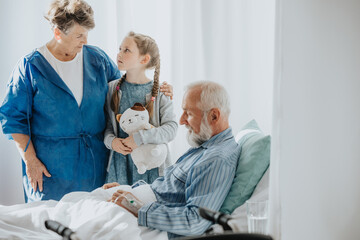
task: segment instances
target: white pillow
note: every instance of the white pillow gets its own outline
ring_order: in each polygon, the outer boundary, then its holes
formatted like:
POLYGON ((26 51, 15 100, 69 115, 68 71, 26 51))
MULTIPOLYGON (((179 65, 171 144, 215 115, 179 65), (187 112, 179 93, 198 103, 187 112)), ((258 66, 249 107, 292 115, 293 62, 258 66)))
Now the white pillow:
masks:
MULTIPOLYGON (((231 214, 232 218, 228 223, 234 232, 248 232, 247 214, 246 211, 246 203, 244 203, 244 204, 235 209, 233 213, 231 214)), ((249 199, 249 201, 263 201, 268 200, 269 192, 269 167, 264 174, 260 181, 257 185, 252 195, 249 199)))

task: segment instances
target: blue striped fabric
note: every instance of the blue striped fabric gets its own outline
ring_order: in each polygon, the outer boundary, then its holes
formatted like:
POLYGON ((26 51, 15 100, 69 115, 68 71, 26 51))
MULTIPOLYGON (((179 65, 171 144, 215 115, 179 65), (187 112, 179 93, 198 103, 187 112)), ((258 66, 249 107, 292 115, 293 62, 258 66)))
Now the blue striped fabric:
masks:
POLYGON ((166 169, 163 177, 159 177, 151 186, 156 196, 157 201, 144 206, 139 210, 138 217, 139 225, 150 227, 169 232, 169 238, 179 237, 185 235, 201 235, 211 224, 210 222, 201 218, 198 213, 198 207, 205 207, 214 211, 218 211, 228 193, 234 178, 235 171, 239 155, 238 146, 233 137, 231 127, 224 131, 214 136, 209 140, 197 148, 192 148, 188 151, 172 166, 166 169))

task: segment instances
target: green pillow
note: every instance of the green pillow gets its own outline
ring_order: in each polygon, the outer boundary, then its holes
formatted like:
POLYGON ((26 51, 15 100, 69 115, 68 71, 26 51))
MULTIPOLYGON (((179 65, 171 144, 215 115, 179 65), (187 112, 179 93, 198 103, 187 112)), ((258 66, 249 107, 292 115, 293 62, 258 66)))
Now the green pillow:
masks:
POLYGON ((270 160, 270 136, 265 136, 259 128, 255 120, 252 120, 243 127, 236 137, 237 141, 241 148, 241 152, 236 171, 234 180, 230 189, 229 193, 225 199, 220 211, 227 214, 231 214, 235 209, 245 203, 251 196, 256 186, 269 166, 270 160))

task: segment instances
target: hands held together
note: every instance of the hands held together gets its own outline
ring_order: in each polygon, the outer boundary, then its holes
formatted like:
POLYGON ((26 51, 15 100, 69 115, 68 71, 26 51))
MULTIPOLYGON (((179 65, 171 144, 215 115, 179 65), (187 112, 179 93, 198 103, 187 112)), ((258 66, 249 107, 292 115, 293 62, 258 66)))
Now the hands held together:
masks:
MULTIPOLYGON (((126 155, 130 153, 139 146, 134 141, 133 135, 132 135, 127 138, 124 139, 120 138, 115 138, 112 142, 112 149, 115 151, 124 155, 126 155)), ((173 97, 173 87, 165 81, 162 84, 160 87, 160 91, 164 93, 165 96, 169 96, 172 101, 173 97)))
POLYGON ((135 149, 138 147, 134 140, 133 135, 132 135, 127 138, 124 139, 120 138, 115 138, 112 142, 112 149, 115 151, 124 155, 126 155, 130 153, 135 149))

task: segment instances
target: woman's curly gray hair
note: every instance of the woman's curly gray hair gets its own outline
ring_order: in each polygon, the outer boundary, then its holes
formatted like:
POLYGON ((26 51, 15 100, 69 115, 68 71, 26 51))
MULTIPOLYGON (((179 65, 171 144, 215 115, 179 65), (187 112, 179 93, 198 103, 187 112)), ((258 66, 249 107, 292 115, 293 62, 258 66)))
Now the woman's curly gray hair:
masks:
POLYGON ((93 10, 89 4, 82 0, 54 0, 51 4, 47 13, 44 17, 50 22, 52 28, 56 27, 60 30, 66 34, 71 27, 76 23, 85 28, 89 30, 93 29, 95 26, 94 18, 94 14, 93 10))

